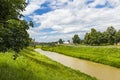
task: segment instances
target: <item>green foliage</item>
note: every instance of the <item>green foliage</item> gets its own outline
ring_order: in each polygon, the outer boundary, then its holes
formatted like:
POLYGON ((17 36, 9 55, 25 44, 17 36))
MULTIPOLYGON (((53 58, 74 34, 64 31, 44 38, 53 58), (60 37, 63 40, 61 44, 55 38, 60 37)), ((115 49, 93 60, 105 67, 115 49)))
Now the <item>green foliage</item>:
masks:
POLYGON ((84 41, 86 44, 95 45, 100 45, 102 37, 102 33, 101 32, 97 32, 94 28, 92 28, 90 33, 86 33, 84 40, 84 41))
POLYGON ((34 27, 34 25, 32 21, 30 21, 29 24, 29 26, 34 27))
POLYGON ((58 42, 59 44, 63 44, 63 40, 61 39, 59 39, 58 42))
POLYGON ((81 41, 78 35, 79 34, 75 34, 73 38, 72 39, 74 44, 80 44, 80 40, 81 41))
POLYGON ((73 70, 58 63, 49 59, 46 57, 42 55, 41 55, 33 50, 32 48, 27 48, 29 49, 23 49, 20 53, 19 57, 15 60, 12 59, 14 54, 14 52, 7 52, 4 54, 5 53, 0 53, 0 80, 96 80, 96 79, 82 73, 81 73, 78 71, 73 70))
POLYGON ((116 43, 116 45, 119 41, 120 43, 120 35, 119 37, 120 32, 119 31, 117 32, 114 27, 110 26, 112 27, 108 27, 106 31, 102 33, 102 32, 97 31, 93 28, 92 28, 90 33, 86 33, 84 39, 84 43, 88 45, 97 45, 108 44, 112 45, 116 43))
POLYGON ((20 50, 21 49, 29 45, 31 38, 30 40, 29 35, 26 30, 30 29, 29 28, 29 26, 32 26, 33 28, 32 20, 29 24, 24 20, 19 19, 22 17, 21 11, 23 11, 25 9, 26 5, 26 4, 25 0, 0 0, 0 9, 1 7, 0 12, 0 51, 3 51, 4 52, 10 49, 15 50, 13 51, 19 52, 20 50))
POLYGON ((108 34, 105 32, 103 32, 102 35, 101 44, 107 44, 108 42, 108 34))
POLYGON ((23 11, 25 9, 26 5, 26 4, 25 0, 0 0, 0 24, 2 22, 3 23, 4 21, 4 24, 7 20, 12 19, 18 19, 22 16, 21 11, 23 11))
POLYGON ((29 45, 31 38, 30 40, 29 35, 26 30, 29 28, 27 22, 23 20, 17 21, 19 20, 10 19, 12 20, 8 20, 8 24, 4 27, 1 27, 0 32, 0 44, 1 48, 0 46, 0 51, 8 51, 6 50, 11 49, 17 52, 20 52, 18 51, 24 47, 27 47, 29 45))
POLYGON ((100 63, 104 64, 109 65, 120 68, 120 46, 119 48, 115 46, 94 46, 96 47, 90 46, 81 46, 83 45, 77 46, 72 46, 74 45, 70 46, 67 46, 59 45, 55 47, 51 47, 47 46, 41 48, 44 50, 46 50, 56 52, 70 56, 82 59, 84 59, 100 63))
POLYGON ((115 38, 116 43, 120 43, 120 29, 117 33, 116 31, 115 38))
POLYGON ((108 27, 106 32, 108 36, 107 35, 108 43, 113 44, 115 43, 115 35, 116 31, 114 27, 110 26, 112 27, 108 27))
POLYGON ((84 37, 84 42, 85 44, 89 44, 89 37, 90 39, 89 35, 90 37, 89 33, 86 33, 84 37))

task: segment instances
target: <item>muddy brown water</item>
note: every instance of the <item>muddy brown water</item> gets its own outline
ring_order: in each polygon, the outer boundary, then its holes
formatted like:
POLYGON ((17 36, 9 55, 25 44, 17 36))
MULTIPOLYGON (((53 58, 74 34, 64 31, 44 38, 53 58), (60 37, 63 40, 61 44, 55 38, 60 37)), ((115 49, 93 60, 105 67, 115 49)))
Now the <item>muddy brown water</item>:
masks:
POLYGON ((68 56, 67 56, 53 52, 48 51, 44 51, 40 49, 36 49, 34 50, 52 59, 53 60, 58 62, 68 67, 71 67, 72 69, 79 70, 79 71, 89 75, 93 77, 95 77, 100 80, 120 80, 120 69, 118 68, 113 67, 106 65, 101 64, 89 61, 75 58, 68 56))

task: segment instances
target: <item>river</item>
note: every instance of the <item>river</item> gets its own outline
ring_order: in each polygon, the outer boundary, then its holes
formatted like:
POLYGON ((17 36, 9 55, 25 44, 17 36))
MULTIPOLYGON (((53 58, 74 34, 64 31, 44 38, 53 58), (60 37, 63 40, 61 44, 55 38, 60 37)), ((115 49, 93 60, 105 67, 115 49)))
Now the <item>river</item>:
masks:
POLYGON ((93 77, 95 77, 100 80, 120 80, 120 69, 118 68, 113 67, 106 65, 101 64, 89 61, 75 58, 68 56, 60 54, 53 52, 48 51, 44 51, 40 49, 35 49, 35 51, 39 52, 39 53, 44 55, 52 59, 53 60, 58 62, 68 67, 71 67, 72 69, 79 70, 79 71, 89 75, 93 77))

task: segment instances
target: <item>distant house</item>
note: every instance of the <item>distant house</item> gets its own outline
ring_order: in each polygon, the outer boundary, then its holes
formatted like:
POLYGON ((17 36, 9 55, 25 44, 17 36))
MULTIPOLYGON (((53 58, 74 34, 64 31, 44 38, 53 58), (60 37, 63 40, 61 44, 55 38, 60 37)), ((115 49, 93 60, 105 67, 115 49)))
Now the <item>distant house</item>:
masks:
MULTIPOLYGON (((63 44, 70 44, 71 43, 69 39, 68 41, 63 41, 62 45, 63 44)), ((58 41, 57 44, 60 44, 58 41)))
POLYGON ((70 42, 69 41, 65 41, 65 42, 62 43, 64 44, 70 44, 70 42))

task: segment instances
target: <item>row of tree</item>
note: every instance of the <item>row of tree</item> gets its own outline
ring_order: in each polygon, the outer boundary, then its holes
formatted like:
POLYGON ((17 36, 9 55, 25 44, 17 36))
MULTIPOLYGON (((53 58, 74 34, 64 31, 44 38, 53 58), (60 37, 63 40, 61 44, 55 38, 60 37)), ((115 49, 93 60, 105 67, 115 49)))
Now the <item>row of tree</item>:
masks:
POLYGON ((92 28, 90 33, 86 33, 84 40, 84 43, 90 45, 97 45, 106 44, 110 44, 111 45, 116 44, 120 42, 120 30, 117 31, 114 27, 110 26, 112 27, 108 27, 106 31, 103 32, 97 31, 93 28, 92 28))
MULTIPOLYGON (((97 29, 92 28, 90 32, 85 34, 84 38, 82 41, 79 37, 78 34, 75 34, 72 39, 74 44, 79 44, 94 45, 111 45, 116 44, 120 42, 120 30, 117 31, 114 27, 110 26, 112 27, 108 27, 106 31, 102 32, 95 30, 97 29)), ((62 39, 60 39, 59 42, 62 43, 62 39)))
POLYGON ((25 0, 0 0, 0 51, 3 51, 4 52, 10 49, 15 50, 13 51, 19 52, 20 50, 21 49, 29 45, 29 44, 31 40, 29 37, 29 33, 28 35, 27 31, 29 28, 29 26, 33 26, 33 24, 30 20, 30 22, 24 21, 26 20, 22 20, 20 19, 24 16, 20 13, 23 11, 24 11, 27 4, 25 0))

